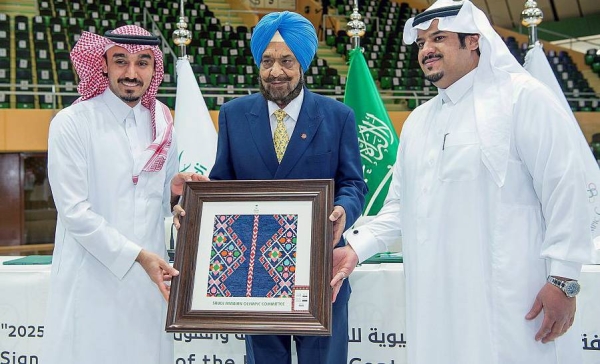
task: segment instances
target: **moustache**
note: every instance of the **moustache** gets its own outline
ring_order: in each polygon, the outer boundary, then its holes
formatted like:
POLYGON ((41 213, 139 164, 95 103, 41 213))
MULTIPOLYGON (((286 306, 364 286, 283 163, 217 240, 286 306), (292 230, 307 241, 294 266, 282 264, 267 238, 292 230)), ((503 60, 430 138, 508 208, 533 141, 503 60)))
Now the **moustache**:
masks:
POLYGON ((275 82, 288 82, 292 80, 292 78, 287 76, 277 77, 270 76, 263 80, 268 83, 275 82))
POLYGON ((425 56, 424 56, 421 61, 422 64, 426 63, 424 62, 426 61, 433 58, 443 58, 443 55, 441 54, 430 54, 425 56))
POLYGON ((141 81, 137 79, 124 78, 120 78, 119 80, 118 78, 118 83, 122 83, 125 82, 130 83, 134 83, 139 86, 143 85, 142 81, 141 81))

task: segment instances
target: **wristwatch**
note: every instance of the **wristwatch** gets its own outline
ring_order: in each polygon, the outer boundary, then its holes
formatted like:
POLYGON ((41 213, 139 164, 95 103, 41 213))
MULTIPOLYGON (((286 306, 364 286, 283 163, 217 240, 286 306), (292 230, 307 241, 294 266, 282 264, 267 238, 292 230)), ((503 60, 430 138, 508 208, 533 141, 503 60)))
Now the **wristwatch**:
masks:
POLYGON ((556 278, 552 276, 548 276, 547 282, 559 288, 564 292, 566 296, 571 298, 576 296, 580 291, 580 287, 579 283, 575 280, 564 280, 556 278))

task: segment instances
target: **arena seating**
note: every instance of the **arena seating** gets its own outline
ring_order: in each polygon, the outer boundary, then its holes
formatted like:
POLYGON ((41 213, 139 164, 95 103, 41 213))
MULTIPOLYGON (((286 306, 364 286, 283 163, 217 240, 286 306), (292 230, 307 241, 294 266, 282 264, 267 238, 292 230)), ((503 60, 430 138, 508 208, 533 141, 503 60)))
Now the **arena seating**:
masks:
POLYGON ((590 66, 594 72, 598 74, 600 77, 600 54, 599 54, 597 49, 589 49, 586 53, 585 60, 586 64, 590 66))
MULTIPOLYGON (((379 84, 382 90, 404 91, 411 90, 433 95, 437 94, 437 89, 422 77, 417 57, 417 53, 414 46, 406 46, 402 44, 401 34, 406 20, 413 16, 417 13, 417 9, 410 8, 407 3, 399 3, 388 0, 369 0, 364 4, 359 6, 360 13, 367 19, 379 19, 379 31, 374 30, 370 31, 367 23, 367 35, 360 40, 373 77, 379 84)), ((564 93, 577 100, 569 101, 573 111, 600 111, 597 96, 586 80, 573 62, 569 54, 563 51, 557 54, 553 51, 547 51, 547 57, 564 93)), ((326 43, 331 46, 342 56, 346 56, 351 47, 349 38, 343 30, 336 35, 329 35, 326 39, 326 43)), ((505 42, 516 59, 523 65, 528 44, 524 43, 519 45, 514 37, 506 37, 505 42)), ((344 5, 343 0, 338 0, 335 5, 340 13, 350 14, 353 9, 348 5, 344 5)), ((600 76, 600 56, 595 56, 595 61, 590 61, 594 66, 600 76)), ((408 106, 412 109, 417 106, 416 99, 408 99, 408 106)), ((419 101, 425 102, 426 98, 419 101)))
MULTIPOLYGON (((83 30, 102 34, 107 30, 126 24, 143 25, 145 8, 147 20, 156 23, 166 41, 174 48, 171 38, 180 10, 177 1, 103 0, 38 0, 39 15, 33 17, 0 14, 0 84, 14 86, 0 86, 0 108, 63 108, 77 98, 76 88, 77 78, 69 59, 69 53, 83 30), (57 87, 63 96, 56 99, 52 93, 57 87), (9 89, 15 96, 10 98, 9 89)), ((209 109, 217 109, 229 99, 258 89, 258 74, 250 49, 251 26, 234 26, 221 22, 210 9, 210 3, 200 0, 188 2, 184 12, 193 35, 192 42, 187 48, 199 84, 204 94, 209 109)), ((384 95, 397 96, 418 93, 420 97, 409 97, 395 102, 405 102, 410 110, 437 93, 436 87, 422 77, 415 47, 402 44, 401 33, 406 20, 418 12, 407 4, 388 0, 369 0, 359 6, 368 30, 360 42, 372 75, 384 95)), ((547 52, 549 61, 566 94, 572 96, 571 106, 574 111, 600 111, 597 97, 571 59, 567 52, 547 52)), ((339 97, 343 95, 346 75, 328 64, 326 59, 316 57, 304 77, 308 87, 339 97)), ((165 79, 159 91, 159 98, 171 108, 175 107, 175 56, 167 54, 165 58, 165 79)), ((345 31, 335 32, 327 28, 323 43, 337 52, 340 58, 345 58, 351 46, 345 31)), ((523 63, 526 46, 509 37, 505 40, 516 59, 523 63)), ((345 0, 334 0, 331 5, 340 14, 349 15, 353 10, 345 0)), ((600 56, 590 53, 585 58, 600 77, 600 56)))

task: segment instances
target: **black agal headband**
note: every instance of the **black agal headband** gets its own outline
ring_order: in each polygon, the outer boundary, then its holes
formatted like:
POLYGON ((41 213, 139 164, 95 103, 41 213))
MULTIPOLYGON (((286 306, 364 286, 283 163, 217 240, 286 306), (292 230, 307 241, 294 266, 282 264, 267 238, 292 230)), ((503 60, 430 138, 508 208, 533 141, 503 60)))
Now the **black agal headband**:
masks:
POLYGON ((462 4, 456 5, 440 8, 428 10, 419 14, 415 16, 412 26, 414 27, 420 24, 433 19, 452 16, 456 16, 459 12, 462 6, 462 4))
POLYGON ((151 35, 149 36, 138 35, 116 34, 110 30, 106 31, 104 36, 108 39, 115 42, 115 43, 126 44, 144 45, 157 46, 160 44, 160 39, 156 36, 151 35))

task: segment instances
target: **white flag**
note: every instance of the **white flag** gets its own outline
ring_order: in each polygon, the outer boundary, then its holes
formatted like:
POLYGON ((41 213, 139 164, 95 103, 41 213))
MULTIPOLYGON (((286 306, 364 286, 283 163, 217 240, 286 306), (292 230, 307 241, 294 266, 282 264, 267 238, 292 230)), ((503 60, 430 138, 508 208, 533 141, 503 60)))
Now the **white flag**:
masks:
POLYGON ((193 172, 208 176, 215 160, 217 143, 217 133, 189 61, 185 60, 177 60, 177 83, 175 117, 174 125, 176 130, 180 170, 182 172, 193 172))
POLYGON ((545 55, 540 43, 536 43, 534 47, 529 50, 525 58, 524 68, 535 78, 543 83, 553 91, 561 104, 569 116, 576 131, 580 144, 582 158, 586 171, 586 187, 588 192, 588 196, 590 215, 590 226, 596 251, 594 263, 600 263, 600 169, 570 107, 545 55))

